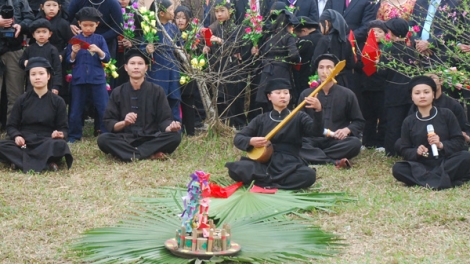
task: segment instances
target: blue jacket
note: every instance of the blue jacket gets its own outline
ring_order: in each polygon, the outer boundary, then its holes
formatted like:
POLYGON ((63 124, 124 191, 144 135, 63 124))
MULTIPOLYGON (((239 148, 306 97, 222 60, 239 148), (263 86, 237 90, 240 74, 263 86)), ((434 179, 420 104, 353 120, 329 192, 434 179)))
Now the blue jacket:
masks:
POLYGON ((104 70, 102 63, 109 63, 110 59, 109 51, 105 39, 101 35, 97 34, 93 34, 88 37, 84 37, 83 34, 79 34, 74 37, 89 43, 97 45, 105 54, 105 56, 103 60, 100 59, 98 54, 96 53, 92 56, 89 51, 84 49, 80 49, 76 56, 75 61, 71 63, 70 59, 72 50, 72 45, 68 44, 67 48, 66 55, 67 62, 72 64, 72 78, 71 83, 72 85, 85 84, 101 84, 106 83, 106 78, 104 70))

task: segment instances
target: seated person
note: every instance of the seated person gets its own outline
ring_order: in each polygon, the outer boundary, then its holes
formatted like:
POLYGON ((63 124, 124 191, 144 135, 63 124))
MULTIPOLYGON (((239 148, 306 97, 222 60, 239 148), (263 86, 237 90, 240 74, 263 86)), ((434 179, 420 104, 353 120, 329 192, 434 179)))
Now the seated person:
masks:
POLYGON ((411 79, 409 84, 412 101, 416 105, 417 109, 414 115, 408 116, 404 121, 402 127, 400 151, 405 161, 396 162, 392 170, 394 177, 399 181, 403 182, 408 185, 417 185, 434 189, 442 189, 449 188, 460 185, 470 180, 470 153, 467 151, 462 151, 464 140, 460 126, 454 114, 448 108, 439 108, 433 105, 434 98, 437 89, 435 81, 429 77, 425 76, 418 76, 411 79), (428 125, 432 125, 435 133, 430 133, 428 125), (434 152, 432 145, 435 145, 434 152))
MULTIPOLYGON (((439 108, 446 108, 450 110, 456 117, 466 142, 470 142, 470 137, 466 134, 469 132, 470 128, 467 124, 467 120, 464 109, 457 100, 453 98, 448 96, 442 92, 442 85, 445 81, 444 79, 440 79, 438 75, 434 73, 425 74, 436 82, 436 89, 435 98, 433 102, 433 105, 439 108)), ((417 110, 417 106, 413 104, 410 109, 408 115, 415 115, 417 110)), ((398 139, 395 144, 395 149, 397 153, 400 153, 401 139, 398 139)))
MULTIPOLYGON (((265 163, 261 163, 257 161, 242 157, 240 161, 232 162, 227 162, 225 166, 228 168, 230 177, 234 180, 245 184, 249 184, 254 180, 256 185, 263 187, 267 187, 285 189, 294 189, 307 188, 316 182, 316 171, 308 167, 306 162, 299 155, 303 136, 318 136, 322 134, 323 128, 321 124, 322 117, 321 110, 321 105, 317 99, 313 97, 306 98, 308 109, 314 110, 308 113, 300 111, 288 122, 272 137, 271 141, 273 149, 273 153, 269 161, 265 163)), ((273 110, 269 112, 259 115, 255 118, 234 137, 234 145, 238 148, 245 151, 249 151, 255 147, 263 147, 270 143, 264 137, 272 130, 291 112, 287 107, 289 105, 291 97, 290 95, 291 85, 287 79, 282 78, 280 79, 271 79, 267 84, 265 92, 269 101, 272 103, 273 110)))
MULTIPOLYGON (((300 156, 308 162, 312 164, 320 164, 331 163, 335 164, 337 168, 350 168, 351 164, 348 160, 360 154, 361 143, 358 137, 363 129, 365 122, 360 109, 356 96, 350 89, 336 84, 332 80, 321 89, 317 96, 322 106, 323 118, 323 126, 326 132, 324 136, 316 137, 304 137, 300 156)), ((321 82, 324 82, 339 61, 337 57, 331 54, 323 54, 318 57, 313 64, 318 73, 321 82)), ((299 101, 304 100, 305 97, 312 92, 312 88, 307 88, 300 94, 299 101)), ((304 111, 311 113, 311 109, 305 108, 304 111)))
POLYGON ((13 107, 6 128, 10 140, 0 140, 0 162, 10 162, 12 169, 20 169, 25 173, 31 171, 40 172, 46 169, 57 171, 59 166, 57 164, 64 156, 69 169, 73 162, 73 158, 66 142, 68 130, 66 104, 62 98, 48 90, 48 82, 50 81, 53 70, 49 62, 45 58, 39 57, 31 57, 25 69, 29 76, 33 89, 25 93, 18 98, 13 107))
POLYGON ((164 91, 161 87, 155 84, 145 81, 145 76, 149 62, 147 58, 138 49, 132 49, 126 53, 125 62, 125 69, 129 76, 130 80, 112 91, 103 119, 105 127, 111 133, 104 133, 98 137, 97 142, 100 149, 105 153, 109 153, 124 161, 128 161, 144 159, 165 159, 165 153, 171 153, 177 148, 182 138, 178 132, 181 128, 180 122, 173 121, 173 116, 164 91))

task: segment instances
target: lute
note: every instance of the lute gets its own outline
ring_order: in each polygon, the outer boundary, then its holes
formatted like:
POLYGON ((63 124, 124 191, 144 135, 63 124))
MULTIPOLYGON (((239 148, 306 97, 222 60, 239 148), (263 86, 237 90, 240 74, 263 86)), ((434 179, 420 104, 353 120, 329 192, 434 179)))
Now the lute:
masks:
MULTIPOLYGON (((265 137, 268 142, 266 146, 262 147, 255 147, 249 151, 247 153, 248 158, 263 163, 269 161, 273 152, 273 148, 270 141, 279 130, 286 124, 290 121, 295 114, 305 106, 306 102, 305 100, 300 104, 274 128, 268 133, 265 137)), ((326 84, 333 80, 336 75, 340 73, 346 64, 345 60, 339 62, 330 73, 326 80, 309 95, 309 97, 315 96, 326 84)))

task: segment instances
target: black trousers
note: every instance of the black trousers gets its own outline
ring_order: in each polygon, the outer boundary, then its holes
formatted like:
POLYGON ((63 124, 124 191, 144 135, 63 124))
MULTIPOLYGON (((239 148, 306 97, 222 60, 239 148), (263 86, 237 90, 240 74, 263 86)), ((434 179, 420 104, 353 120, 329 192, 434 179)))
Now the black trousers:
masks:
POLYGON ((148 158, 153 154, 157 152, 172 153, 177 148, 181 141, 181 135, 176 132, 164 132, 162 133, 156 133, 155 135, 147 137, 133 137, 130 135, 115 133, 105 133, 100 135, 97 140, 98 146, 104 153, 112 155, 124 161, 129 161, 148 158))
POLYGON ((344 158, 350 159, 356 156, 360 153, 361 141, 356 137, 347 137, 342 140, 338 140, 331 138, 320 137, 312 138, 308 138, 304 137, 303 140, 302 147, 300 151, 300 156, 310 164, 316 164, 335 163, 335 161, 344 158))
POLYGON ((385 138, 386 124, 386 118, 384 110, 384 91, 364 91, 362 94, 363 101, 362 110, 363 116, 365 120, 365 125, 363 133, 362 144, 367 147, 383 147, 385 138))
POLYGON ((195 99, 193 95, 182 95, 181 109, 182 111, 182 121, 184 129, 187 135, 191 135, 189 136, 195 135, 195 122, 196 110, 194 104, 195 106, 195 99))
POLYGON ((403 105, 395 106, 390 106, 385 108, 386 114, 386 121, 387 119, 384 146, 387 155, 391 156, 395 156, 399 154, 395 150, 395 144, 397 140, 401 137, 401 129, 403 121, 407 117, 411 104, 407 104, 403 105))

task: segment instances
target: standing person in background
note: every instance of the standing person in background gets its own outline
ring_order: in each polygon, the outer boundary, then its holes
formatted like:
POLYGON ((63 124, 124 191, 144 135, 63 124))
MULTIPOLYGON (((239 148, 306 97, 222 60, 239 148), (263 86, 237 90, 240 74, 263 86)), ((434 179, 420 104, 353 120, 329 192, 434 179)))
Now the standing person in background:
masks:
MULTIPOLYGON (((259 48, 253 46, 252 54, 260 56, 261 60, 261 80, 257 90, 256 103, 257 101, 259 107, 262 107, 265 113, 269 108, 268 101, 265 95, 266 84, 273 78, 280 78, 288 80, 289 83, 292 83, 291 76, 292 65, 296 64, 300 62, 300 58, 298 49, 296 45, 296 39, 292 34, 295 25, 299 25, 299 20, 290 12, 286 10, 281 10, 267 33, 264 35, 259 44, 259 48)), ((299 95, 293 94, 296 98, 299 95)))
POLYGON ((59 89, 59 94, 64 100, 68 105, 69 101, 69 90, 68 83, 65 78, 70 65, 65 60, 66 55, 65 53, 68 42, 73 36, 68 19, 68 15, 65 11, 64 0, 43 0, 43 1, 40 7, 41 9, 36 18, 44 18, 48 20, 51 24, 51 29, 52 35, 49 40, 50 43, 58 49, 62 65, 61 72, 62 70, 62 86, 60 90, 59 89))
MULTIPOLYGON (((355 64, 353 51, 352 50, 351 43, 348 41, 347 36, 349 34, 348 27, 343 17, 335 10, 328 9, 323 12, 319 22, 320 30, 323 35, 316 46, 311 60, 312 64, 321 54, 332 54, 341 61, 346 59, 346 66, 336 78, 339 85, 350 88, 350 77, 355 64)), ((315 66, 311 68, 315 71, 315 66)))
MULTIPOLYGON (((13 7, 13 18, 9 19, 3 18, 0 15, 0 28, 10 28, 14 29, 14 37, 0 39, 0 97, 4 82, 5 83, 7 99, 8 99, 7 115, 7 119, 15 102, 20 95, 24 93, 24 71, 18 64, 19 60, 23 53, 22 47, 23 35, 27 32, 28 28, 34 17, 27 1, 23 0, 11 0, 13 7)), ((5 0, 0 0, 0 8, 8 4, 9 1, 5 0)))
MULTIPOLYGON (((196 112, 195 105, 195 95, 198 91, 197 82, 194 80, 190 80, 189 83, 183 84, 180 86, 181 98, 182 122, 184 130, 188 136, 195 136, 195 116, 196 112)), ((193 29, 190 23, 193 18, 192 13, 188 7, 182 6, 178 6, 175 11, 175 22, 181 32, 194 30, 193 29)))
POLYGON ((384 147, 387 155, 392 156, 397 154, 394 147, 395 143, 400 137, 400 128, 403 121, 407 116, 411 105, 411 100, 407 89, 410 78, 403 72, 404 67, 411 66, 415 56, 414 50, 406 45, 406 37, 409 31, 408 23, 404 19, 398 18, 393 18, 384 23, 388 28, 392 45, 384 50, 379 61, 389 66, 386 69, 378 71, 386 80, 384 91, 384 108, 387 122, 385 132, 384 147))
POLYGON ((148 43, 145 48, 148 54, 153 58, 152 61, 151 66, 147 73, 147 81, 154 83, 162 87, 166 94, 175 121, 181 121, 180 112, 180 104, 181 96, 179 86, 179 71, 175 54, 174 41, 180 38, 181 33, 180 32, 176 25, 170 22, 174 19, 174 6, 170 0, 158 0, 151 4, 150 11, 156 11, 155 4, 156 3, 158 7, 158 12, 155 12, 159 19, 163 27, 168 34, 170 38, 169 40, 161 31, 162 29, 157 26, 158 30, 157 35, 159 39, 157 43, 148 43))
POLYGON ((322 36, 321 32, 319 31, 319 27, 318 23, 310 19, 311 18, 300 16, 302 17, 298 17, 299 23, 295 28, 294 32, 298 38, 297 42, 297 46, 301 60, 300 65, 300 69, 294 69, 293 73, 295 85, 296 92, 293 93, 299 95, 304 89, 309 87, 308 83, 309 81, 309 75, 313 72, 311 68, 311 59, 316 46, 322 36))
MULTIPOLYGON (((362 145, 368 148, 374 148, 378 150, 383 150, 386 124, 386 117, 384 109, 384 91, 385 77, 375 72, 369 76, 363 75, 361 86, 361 90, 363 101, 361 108, 365 121, 365 128, 364 126, 362 145)), ((375 20, 370 22, 369 23, 369 27, 373 32, 378 49, 377 52, 379 55, 383 47, 382 43, 385 39, 388 29, 383 21, 379 20, 375 20)))
MULTIPOLYGON (((50 64, 55 70, 51 74, 52 83, 52 87, 49 87, 54 94, 58 95, 60 90, 62 90, 62 74, 61 59, 57 48, 50 43, 49 39, 53 33, 51 31, 51 26, 50 22, 46 19, 41 18, 34 21, 30 24, 30 30, 32 35, 36 42, 30 45, 25 49, 23 54, 19 62, 20 67, 24 69, 27 65, 30 58, 35 57, 42 57, 48 60, 50 64)), ((32 86, 28 79, 26 89, 31 91, 32 86)))
POLYGON ((70 116, 69 121, 69 142, 73 143, 77 140, 81 140, 83 129, 82 116, 87 98, 90 94, 97 111, 97 124, 103 134, 106 130, 102 122, 103 116, 109 97, 106 88, 106 79, 104 69, 101 63, 106 63, 110 61, 110 57, 105 40, 101 35, 94 33, 99 24, 101 14, 97 9, 90 7, 83 7, 76 15, 78 23, 81 29, 81 33, 74 37, 90 44, 89 50, 82 49, 80 44, 68 45, 67 50, 67 62, 73 65, 72 78, 70 85, 71 95, 71 103, 69 112, 70 116))
MULTIPOLYGON (((367 39, 368 33, 368 23, 376 19, 378 6, 380 5, 374 4, 374 1, 368 0, 329 0, 325 9, 333 9, 342 15, 349 28, 345 34, 349 34, 349 29, 353 32, 355 41, 353 45, 355 45, 354 50, 356 53, 360 52, 363 48, 367 39)), ((353 74, 349 73, 347 77, 348 81, 348 86, 355 94, 360 105, 362 105, 362 98, 360 90, 360 86, 363 76, 362 70, 360 67, 356 67, 353 74)))
MULTIPOLYGON (((121 10, 121 6, 117 0, 71 0, 70 4, 67 10, 71 20, 72 21, 79 10, 84 7, 92 7, 98 10, 102 15, 100 19, 98 28, 96 29, 96 33, 102 36, 106 41, 111 58, 115 58, 117 47, 117 37, 121 32, 121 24, 123 23, 123 19, 121 10)), ((81 31, 77 25, 73 24, 70 26, 74 35, 78 35, 81 31)))
MULTIPOLYGON (((348 26, 352 30, 354 34, 355 38, 357 44, 361 50, 364 45, 368 35, 368 23, 371 21, 376 19, 377 14, 377 10, 379 5, 374 4, 373 1, 367 0, 329 0, 325 8, 325 9, 332 9, 336 11, 342 15, 348 26)), ((345 33, 349 34, 349 30, 345 33)))
POLYGON ((217 20, 209 27, 213 34, 211 38, 212 46, 204 46, 203 52, 209 56, 210 68, 207 68, 214 73, 218 73, 220 78, 225 78, 226 82, 220 82, 218 85, 217 105, 219 115, 222 115, 228 122, 230 126, 240 129, 246 125, 246 116, 244 112, 244 89, 246 86, 246 80, 245 71, 240 72, 241 69, 246 69, 244 62, 249 55, 249 46, 246 40, 242 40, 244 32, 243 27, 235 24, 233 16, 233 9, 230 3, 225 0, 216 0, 214 4, 214 12, 217 20))
POLYGON ((293 12, 294 15, 298 17, 301 16, 309 17, 313 21, 317 22, 319 21, 318 10, 318 6, 316 1, 314 0, 284 0, 285 3, 287 7, 293 6, 295 9, 293 12))

